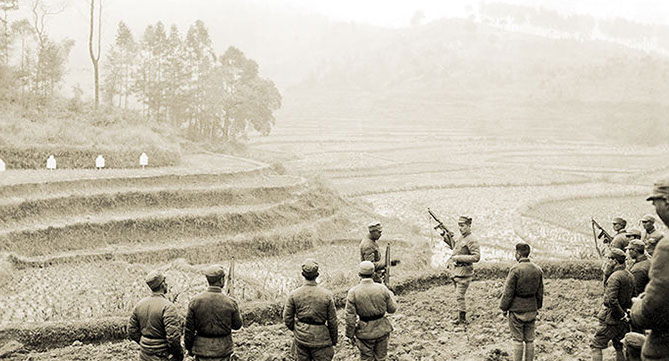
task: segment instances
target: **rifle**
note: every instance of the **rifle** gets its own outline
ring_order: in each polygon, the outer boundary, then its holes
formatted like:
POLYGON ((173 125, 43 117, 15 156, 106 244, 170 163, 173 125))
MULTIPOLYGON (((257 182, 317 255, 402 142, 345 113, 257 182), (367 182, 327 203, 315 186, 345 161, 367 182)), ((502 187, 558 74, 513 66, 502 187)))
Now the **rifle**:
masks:
POLYGON ((591 217, 591 223, 593 232, 595 247, 596 251, 600 258, 603 258, 603 251, 599 248, 597 240, 604 238, 604 243, 610 243, 613 239, 613 237, 591 217), (597 234, 597 229, 599 230, 599 234, 597 234))
POLYGON ((234 291, 234 269, 235 263, 234 256, 231 260, 228 273, 226 279, 227 277, 226 284, 226 291, 227 295, 233 297, 234 291))
POLYGON ((392 264, 390 250, 391 246, 389 243, 386 248, 385 255, 385 263, 386 267, 385 268, 383 277, 383 281, 386 286, 386 287, 390 287, 390 268, 392 264))
POLYGON ((452 249, 453 249, 454 243, 453 236, 454 238, 454 233, 447 229, 446 227, 441 220, 439 220, 435 214, 431 211, 429 207, 427 209, 429 214, 437 223, 438 224, 434 227, 435 231, 436 229, 440 229, 442 231, 441 234, 444 239, 444 242, 452 249))

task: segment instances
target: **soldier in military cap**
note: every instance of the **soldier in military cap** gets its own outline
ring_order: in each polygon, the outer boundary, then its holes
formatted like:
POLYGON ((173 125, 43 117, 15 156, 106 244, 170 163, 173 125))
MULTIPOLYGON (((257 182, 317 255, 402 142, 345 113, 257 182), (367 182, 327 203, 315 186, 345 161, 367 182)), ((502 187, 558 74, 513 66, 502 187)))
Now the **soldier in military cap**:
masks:
POLYGON ((181 344, 182 319, 175 305, 166 298, 167 286, 164 275, 158 271, 151 271, 146 278, 146 282, 152 292, 151 296, 146 297, 137 303, 130 318, 128 329, 128 336, 130 340, 137 342, 140 346, 140 360, 147 361, 183 360, 183 352, 181 344))
POLYGON ((184 339, 185 347, 190 356, 195 356, 196 361, 228 361, 234 352, 232 336, 232 330, 239 330, 242 326, 242 318, 236 301, 222 292, 225 282, 225 269, 220 265, 211 265, 203 271, 209 285, 207 290, 195 296, 189 303, 185 325, 184 339))
POLYGON ((652 256, 656 247, 658 242, 662 239, 664 235, 657 229, 655 227, 655 217, 649 214, 645 214, 640 220, 643 228, 643 234, 641 238, 644 242, 646 246, 646 252, 651 256, 652 256))
POLYGON ((454 263, 453 280, 456 287, 456 296, 458 303, 458 317, 452 322, 455 324, 464 324, 467 322, 466 317, 466 293, 473 277, 474 271, 473 264, 479 261, 481 256, 479 244, 475 237, 472 236, 471 229, 472 219, 467 216, 461 216, 458 220, 458 225, 461 235, 455 242, 452 255, 450 261, 454 263))
POLYGON ((345 310, 346 314, 346 336, 352 344, 357 345, 360 352, 361 360, 386 360, 389 336, 393 329, 392 325, 386 317, 386 313, 394 313, 397 309, 397 305, 394 299, 394 294, 385 285, 376 283, 372 279, 375 269, 374 264, 370 261, 362 261, 359 267, 359 275, 362 281, 350 290, 347 295, 345 310))
POLYGON ((338 341, 338 329, 337 318, 333 294, 324 288, 318 286, 316 280, 319 274, 319 265, 314 259, 307 259, 302 266, 302 275, 305 279, 304 285, 290 293, 283 311, 283 321, 287 328, 293 332, 294 337, 293 350, 298 361, 328 361, 333 359, 334 349, 338 341))
POLYGON ((617 217, 612 220, 613 230, 617 233, 613 237, 612 241, 609 245, 610 248, 616 248, 624 251, 624 250, 628 243, 626 230, 627 222, 626 220, 620 217, 617 217))
MULTIPOLYGON (((651 330, 642 349, 643 360, 669 360, 669 303, 666 298, 669 293, 669 242, 668 238, 661 238, 657 244, 652 258, 649 273, 650 279, 641 298, 635 299, 631 312, 631 319, 634 326, 641 329, 651 330)), ((657 214, 664 223, 669 227, 669 178, 655 182, 653 193, 646 199, 653 202, 657 214)))
POLYGON ((623 342, 625 358, 626 361, 642 361, 641 350, 646 338, 643 334, 635 332, 630 332, 625 335, 623 342))
POLYGON ((624 360, 624 358, 621 341, 629 329, 628 323, 626 319, 626 311, 632 304, 632 297, 634 290, 634 277, 625 267, 626 254, 621 250, 613 247, 608 254, 608 262, 612 265, 613 273, 605 280, 605 292, 601 309, 597 316, 599 320, 599 326, 591 342, 592 356, 593 361, 602 361, 602 350, 608 348, 608 342, 612 341, 616 354, 616 360, 624 360))
POLYGON ((628 265, 628 269, 634 277, 635 281, 635 287, 634 298, 644 291, 645 287, 649 280, 650 260, 646 257, 645 250, 645 243, 639 239, 632 239, 627 247, 628 255, 632 260, 628 265))
POLYGON ((500 309, 507 315, 514 345, 514 361, 532 361, 534 357, 535 326, 538 309, 542 309, 544 288, 543 281, 543 273, 540 267, 529 260, 530 246, 525 243, 517 243, 515 257, 519 264, 512 267, 507 277, 504 292, 500 301, 500 309))
POLYGON ((371 222, 368 226, 368 233, 364 239, 360 242, 360 255, 361 261, 369 261, 373 263, 375 267, 375 271, 373 277, 374 282, 381 283, 382 281, 383 273, 387 265, 385 263, 385 259, 382 259, 380 250, 377 242, 380 238, 382 234, 382 225, 378 222, 371 222))

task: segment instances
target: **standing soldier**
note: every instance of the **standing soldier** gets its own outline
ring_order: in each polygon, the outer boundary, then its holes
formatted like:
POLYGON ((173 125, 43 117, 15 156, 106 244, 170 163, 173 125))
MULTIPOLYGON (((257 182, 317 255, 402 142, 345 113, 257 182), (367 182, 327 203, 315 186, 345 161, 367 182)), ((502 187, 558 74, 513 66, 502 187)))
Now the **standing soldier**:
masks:
POLYGON ((220 265, 213 265, 205 269, 204 273, 209 285, 206 291, 199 294, 190 301, 186 318, 184 338, 185 347, 189 355, 194 356, 197 361, 228 361, 233 353, 232 330, 239 330, 242 326, 242 320, 236 301, 224 294, 222 290, 225 285, 225 269, 220 265))
POLYGON ((458 303, 458 317, 452 322, 455 324, 464 324, 467 322, 466 317, 466 293, 473 277, 473 263, 480 261, 480 248, 477 240, 471 234, 471 228, 472 218, 465 216, 461 216, 458 221, 458 225, 461 236, 454 244, 452 255, 450 259, 454 264, 453 278, 456 288, 456 295, 458 303))
POLYGON ((137 303, 130 318, 128 329, 128 336, 130 340, 137 342, 140 346, 140 361, 165 361, 169 359, 178 361, 183 360, 183 352, 181 344, 182 319, 175 305, 166 298, 167 286, 164 275, 158 271, 151 271, 146 278, 146 282, 152 292, 151 296, 146 297, 137 303))
POLYGON ((368 235, 360 242, 360 249, 361 261, 369 261, 373 263, 375 267, 375 271, 373 277, 374 282, 381 283, 383 274, 386 267, 385 260, 382 259, 377 241, 380 239, 382 232, 382 225, 378 222, 373 222, 368 225, 368 235))
POLYGON ((662 239, 664 235, 660 231, 655 228, 655 217, 649 214, 645 214, 641 220, 642 225, 644 230, 642 238, 646 246, 646 250, 651 257, 654 252, 658 242, 662 239))
POLYGON ((593 361, 602 361, 602 350, 608 348, 608 342, 612 341, 614 347, 616 352, 616 361, 624 361, 624 356, 621 342, 629 328, 626 316, 626 311, 632 304, 632 297, 634 290, 634 278, 630 272, 625 269, 626 254, 618 248, 611 248, 608 258, 608 261, 611 265, 613 272, 605 282, 605 292, 602 307, 597 316, 599 320, 599 326, 591 342, 592 356, 593 361))
POLYGON ((508 317, 509 324, 514 344, 514 361, 532 361, 534 357, 535 324, 537 315, 537 310, 542 308, 543 300, 543 274, 542 269, 529 260, 530 246, 525 243, 517 243, 515 257, 519 263, 511 268, 506 281, 506 286, 500 302, 500 308, 508 317), (526 357, 523 359, 523 352, 526 357))
POLYGON ((362 261, 359 267, 359 275, 362 281, 350 290, 347 295, 346 308, 346 335, 352 343, 358 347, 362 361, 369 360, 386 360, 389 337, 394 328, 384 314, 388 313, 394 313, 397 308, 393 293, 384 285, 373 282, 372 278, 375 270, 374 264, 369 261, 362 261))
MULTIPOLYGON (((669 360, 669 303, 666 298, 669 293, 669 242, 668 238, 662 238, 658 243, 652 258, 649 274, 650 279, 642 296, 634 302, 631 313, 631 319, 634 326, 643 329, 650 329, 651 331, 643 345, 642 354, 644 360, 660 360, 665 361, 669 360)), ((647 200, 652 201, 658 215, 665 224, 669 227, 669 178, 655 183, 654 190, 647 200)))
POLYGON ((633 239, 626 248, 629 256, 632 260, 628 268, 634 277, 635 283, 635 291, 633 295, 635 297, 643 292, 649 280, 650 261, 645 254, 645 246, 644 242, 638 239, 633 239))
POLYGON ((338 330, 336 310, 333 295, 330 291, 318 286, 316 279, 319 274, 319 267, 315 260, 307 259, 302 266, 302 275, 305 280, 304 285, 290 293, 283 311, 283 320, 288 329, 293 331, 294 337, 293 349, 298 361, 327 361, 332 360, 334 353, 334 347, 338 340, 338 330))
POLYGON ((621 249, 623 252, 628 243, 626 227, 627 223, 626 220, 620 217, 617 217, 612 220, 613 229, 616 233, 613 238, 609 246, 611 249, 614 248, 621 249))

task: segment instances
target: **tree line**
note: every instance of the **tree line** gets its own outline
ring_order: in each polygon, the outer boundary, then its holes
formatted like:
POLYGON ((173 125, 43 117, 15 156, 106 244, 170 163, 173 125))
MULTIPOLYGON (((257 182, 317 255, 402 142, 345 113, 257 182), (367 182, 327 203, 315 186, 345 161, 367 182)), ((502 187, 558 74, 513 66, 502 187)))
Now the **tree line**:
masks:
POLYGON ((229 47, 222 55, 216 55, 207 29, 204 23, 198 19, 183 37, 176 24, 167 29, 162 22, 147 26, 140 38, 136 40, 128 26, 122 22, 118 24, 115 41, 108 52, 107 60, 104 64, 104 74, 102 94, 105 101, 119 108, 128 108, 133 101, 141 104, 144 115, 149 118, 187 130, 189 137, 230 141, 246 136, 250 129, 268 135, 274 122, 273 112, 281 107, 281 96, 272 81, 260 77, 258 64, 235 47, 229 47))
MULTIPOLYGON (((184 36, 175 24, 168 28, 160 21, 147 27, 138 39, 124 22, 118 23, 114 43, 107 49, 101 49, 100 42, 101 35, 102 3, 91 0, 89 50, 95 82, 95 108, 98 103, 98 89, 103 102, 116 108, 140 111, 144 118, 179 129, 188 137, 195 140, 233 141, 244 138, 253 130, 267 136, 274 124, 274 112, 281 107, 282 98, 274 83, 260 76, 258 64, 235 47, 229 47, 223 54, 216 54, 207 27, 199 20, 190 26, 184 36)), ((2 30, 0 44, 0 101, 45 106, 54 98, 59 96, 57 90, 66 72, 69 54, 74 42, 68 39, 59 42, 49 38, 46 29, 49 17, 56 15, 63 10, 50 8, 41 0, 32 0, 32 19, 8 21, 8 13, 18 9, 18 0, 0 0, 2 30)), ((75 89, 75 97, 82 91, 75 89)))

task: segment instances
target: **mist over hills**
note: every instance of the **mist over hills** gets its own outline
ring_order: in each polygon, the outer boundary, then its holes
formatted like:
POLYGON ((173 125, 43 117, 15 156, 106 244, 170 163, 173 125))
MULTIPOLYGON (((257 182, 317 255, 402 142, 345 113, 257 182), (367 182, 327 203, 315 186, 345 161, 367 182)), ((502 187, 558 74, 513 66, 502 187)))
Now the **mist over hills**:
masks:
MULTIPOLYGON (((236 46, 259 64, 261 74, 275 82, 284 95, 284 108, 279 115, 312 114, 325 117, 365 108, 366 116, 412 122, 418 113, 423 121, 439 121, 445 117, 470 123, 478 118, 481 127, 504 118, 511 126, 546 125, 542 114, 550 114, 552 124, 586 124, 593 130, 604 129, 614 124, 633 134, 621 138, 647 142, 665 138, 664 133, 651 130, 666 124, 669 104, 669 58, 660 51, 634 49, 624 44, 641 43, 648 37, 658 36, 668 30, 665 25, 638 24, 618 19, 603 21, 581 16, 562 19, 549 11, 540 12, 523 6, 487 6, 487 14, 474 13, 467 19, 444 19, 413 27, 391 29, 356 23, 334 22, 323 16, 292 9, 284 5, 234 0, 207 0, 190 2, 147 0, 138 5, 128 0, 114 0, 105 4, 102 64, 104 68, 106 51, 113 40, 118 22, 122 20, 128 24, 137 40, 147 25, 161 21, 167 26, 175 23, 183 33, 199 18, 207 25, 215 51, 220 55, 229 46, 236 46), (531 24, 534 33, 529 32, 514 24, 531 24), (630 31, 616 31, 615 23, 625 25, 630 31), (572 21, 577 26, 572 34, 565 34, 572 21), (602 37, 600 29, 609 29, 609 38, 602 37), (327 102, 335 90, 338 102, 327 102)), ((65 13, 53 18, 53 34, 72 38, 77 42, 70 57, 70 69, 63 90, 79 83, 86 95, 92 90, 91 66, 87 54, 87 3, 71 3, 65 13)))

